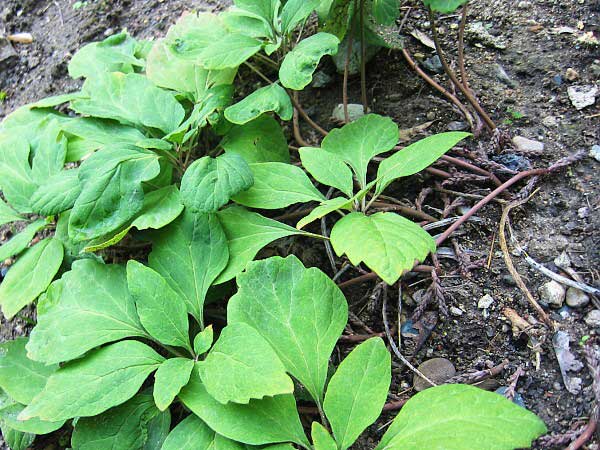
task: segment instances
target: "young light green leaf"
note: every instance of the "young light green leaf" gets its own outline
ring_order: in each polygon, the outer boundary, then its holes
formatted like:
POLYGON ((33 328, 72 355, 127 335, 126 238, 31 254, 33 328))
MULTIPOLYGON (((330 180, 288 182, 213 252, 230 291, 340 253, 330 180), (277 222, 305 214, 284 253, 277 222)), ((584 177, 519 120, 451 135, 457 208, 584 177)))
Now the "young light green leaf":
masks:
POLYGON ((324 201, 325 197, 316 189, 304 171, 300 168, 294 165, 276 162, 250 164, 254 179, 254 185, 247 190, 236 195, 232 199, 237 203, 249 207, 265 209, 279 209, 295 203, 303 203, 311 201, 324 201))
POLYGON ((281 23, 283 34, 290 34, 295 28, 306 20, 313 10, 317 8, 321 2, 320 0, 288 0, 282 8, 281 17, 281 23))
POLYGON ((323 217, 332 212, 342 209, 351 210, 352 206, 352 201, 346 198, 342 197, 338 197, 324 201, 318 206, 312 210, 309 214, 300 220, 297 225, 297 229, 301 229, 308 224, 314 221, 323 217))
POLYGON ((208 156, 198 159, 188 167, 181 180, 181 194, 184 205, 193 212, 215 212, 227 203, 232 196, 250 188, 254 182, 252 172, 244 159, 240 156, 233 153, 227 153, 214 158, 208 156))
POLYGON ((347 322, 347 303, 341 291, 327 275, 315 268, 306 269, 294 255, 286 258, 275 257, 251 263, 237 279, 239 290, 228 302, 228 324, 245 323, 255 328, 271 345, 285 366, 287 371, 304 385, 316 401, 322 401, 329 360, 332 351, 347 322))
POLYGON ((219 15, 224 24, 229 31, 236 34, 242 34, 254 38, 263 39, 273 39, 273 31, 270 22, 265 21, 263 18, 249 11, 236 8, 232 8, 219 15))
POLYGON ((299 151, 303 167, 319 182, 336 188, 349 197, 353 196, 353 177, 352 172, 345 162, 336 155, 320 148, 302 147, 299 151))
POLYGON ((227 237, 230 255, 228 264, 215 281, 216 285, 234 278, 243 271, 248 263, 253 260, 259 250, 268 244, 280 238, 298 234, 306 234, 278 221, 267 218, 257 213, 249 211, 243 207, 233 206, 218 212, 218 216, 227 237))
POLYGON ((469 0, 423 0, 424 5, 429 8, 436 12, 444 14, 452 13, 459 7, 466 3, 469 0))
POLYGON ((25 306, 35 300, 49 285, 61 266, 64 255, 64 250, 60 240, 52 238, 48 238, 41 241, 26 251, 17 261, 8 273, 0 285, 0 303, 4 315, 9 320, 25 306))
POLYGON ((229 33, 222 36, 213 42, 200 53, 199 62, 205 69, 214 70, 220 70, 232 68, 236 68, 260 50, 262 46, 261 41, 245 35, 229 33))
POLYGON ((152 269, 134 260, 130 260, 127 264, 127 281, 129 293, 135 302, 138 316, 142 325, 154 339, 161 343, 185 348, 191 350, 189 341, 187 308, 185 300, 173 290, 162 276, 152 269))
POLYGON ((332 377, 328 385, 323 407, 332 428, 335 439, 341 450, 349 448, 363 431, 378 418, 385 403, 391 380, 391 358, 383 341, 379 338, 371 338, 358 346, 344 359, 332 377))
POLYGON ((243 125, 234 125, 228 132, 223 139, 220 144, 226 152, 238 154, 244 158, 248 163, 275 162, 290 163, 289 151, 286 139, 281 126, 274 118, 265 113, 257 118, 243 125))
MULTIPOLYGON (((5 393, 0 391, 0 423, 14 430, 25 433, 42 434, 48 434, 62 427, 65 421, 51 422, 46 422, 35 418, 24 421, 18 419, 19 415, 26 406, 13 401, 5 393)), ((23 378, 22 373, 18 376, 23 378)))
POLYGON ((188 382, 194 366, 194 360, 183 358, 171 358, 163 362, 159 367, 155 374, 155 380, 153 394, 155 403, 159 410, 163 411, 167 409, 181 390, 188 382))
POLYGON ((254 14, 255 15, 260 17, 267 23, 272 24, 278 15, 281 2, 280 0, 233 0, 236 7, 254 14))
POLYGON ((225 109, 225 118, 234 124, 243 125, 257 118, 264 113, 272 111, 279 115, 282 120, 288 120, 292 119, 293 109, 291 101, 285 90, 277 84, 273 84, 258 89, 239 102, 225 109))
POLYGON ((32 331, 27 348, 29 357, 37 361, 52 363, 67 361, 78 357, 97 346, 120 339, 136 336, 148 336, 139 321, 133 299, 128 292, 125 267, 117 265, 106 265, 90 259, 84 259, 73 263, 71 271, 64 274, 60 281, 52 284, 45 299, 38 304, 38 322, 32 331))
POLYGON ((251 399, 260 399, 267 396, 294 393, 294 384, 287 374, 284 366, 277 355, 266 340, 252 327, 244 323, 234 323, 227 326, 223 329, 219 338, 204 361, 199 363, 199 373, 207 392, 223 405, 230 402, 248 404, 251 399))
POLYGON ((423 261, 430 252, 434 252, 436 248, 435 242, 430 235, 415 223, 397 214, 382 212, 369 216, 356 212, 347 215, 335 224, 330 235, 331 243, 338 256, 347 255, 353 265, 357 265, 363 262, 380 276, 387 284, 391 285, 395 283, 404 271, 410 270, 414 265, 416 261, 423 261))
POLYGON ((372 5, 372 13, 375 20, 377 24, 385 26, 390 26, 394 24, 399 15, 400 4, 399 0, 373 0, 372 5))
POLYGON ((6 424, 5 424, 0 421, 0 430, 2 434, 3 439, 11 450, 27 450, 32 445, 34 441, 36 436, 35 434, 27 433, 20 432, 11 428, 6 424))
POLYGON ((189 312, 202 324, 203 320, 203 305, 208 288, 226 266, 229 258, 229 251, 225 234, 216 215, 212 214, 196 214, 185 209, 183 214, 175 221, 158 232, 153 240, 153 249, 149 256, 149 265, 164 277, 169 285, 187 302, 189 312))
POLYGON ((27 404, 44 388, 48 377, 58 369, 58 365, 47 365, 30 360, 27 356, 25 347, 29 338, 22 337, 11 341, 7 341, 0 344, 0 388, 15 401, 23 404, 27 404))
POLYGON ((149 374, 158 368, 165 359, 150 347, 138 341, 126 340, 93 350, 84 358, 70 362, 51 375, 44 389, 40 392, 20 415, 19 419, 27 419, 37 417, 47 421, 57 421, 78 417, 95 416, 133 397, 149 374))
POLYGON ((72 208, 81 192, 81 184, 78 177, 78 173, 79 169, 74 169, 60 172, 40 183, 36 191, 32 194, 31 201, 31 209, 36 213, 46 216, 56 215, 72 208))
POLYGON ((0 226, 12 222, 25 220, 25 218, 21 216, 8 205, 0 198, 0 226))
POLYGON ((139 74, 125 74, 118 72, 114 72, 88 79, 84 84, 83 90, 90 98, 74 100, 70 107, 79 113, 102 118, 114 119, 126 125, 144 126, 160 130, 166 134, 177 128, 184 118, 184 110, 172 94, 157 87, 147 78, 139 74))
POLYGON ((70 216, 69 229, 69 236, 76 241, 89 240, 105 235, 128 223, 142 209, 144 201, 143 182, 155 178, 160 172, 160 166, 158 156, 152 152, 132 147, 123 147, 119 146, 105 149, 94 154, 82 164, 79 170, 79 178, 82 185, 82 192, 76 201, 70 216))
POLYGON ((208 325, 205 329, 201 331, 196 335, 194 339, 193 344, 194 351, 196 355, 201 355, 207 352, 211 347, 213 343, 214 338, 214 334, 212 325, 208 325))
POLYGON ((26 248, 37 232, 41 230, 46 225, 46 221, 43 219, 38 219, 30 224, 0 247, 0 261, 4 261, 6 259, 18 254, 26 248))
POLYGON ((382 161, 378 168, 376 193, 379 194, 393 181, 398 178, 408 176, 416 173, 424 169, 433 163, 454 146, 461 140, 471 135, 470 133, 458 132, 446 132, 427 137, 414 143, 399 151, 382 161))
POLYGON ((197 14, 195 13, 184 14, 178 19, 175 25, 169 28, 166 37, 166 42, 177 55, 182 58, 191 61, 197 61, 202 51, 208 46, 224 35, 227 31, 223 25, 219 15, 206 12, 197 14))
POLYGON ((6 199, 18 212, 25 213, 31 212, 29 205, 31 195, 36 189, 29 162, 30 148, 28 141, 19 136, 16 134, 7 134, 7 137, 0 136, 0 189, 6 199))
POLYGON ((180 392, 179 397, 184 404, 213 430, 219 434, 235 441, 256 445, 283 442, 294 442, 306 448, 310 447, 300 422, 293 395, 289 394, 267 397, 260 400, 252 400, 247 404, 228 403, 224 405, 220 403, 207 392, 196 369, 194 371, 187 386, 180 392))
POLYGON ((313 422, 311 428, 311 434, 315 450, 338 450, 338 446, 327 430, 321 424, 317 422, 313 422))
POLYGON ((156 417, 158 413, 153 404, 151 394, 138 394, 130 400, 97 416, 80 418, 75 425, 71 440, 72 448, 78 450, 97 450, 101 449, 121 450, 142 449, 148 438, 148 427, 152 417, 156 417))
POLYGON ((367 167, 371 159, 375 156, 392 149, 397 144, 399 137, 398 127, 390 118, 372 114, 368 114, 340 128, 332 130, 323 140, 321 145, 323 149, 335 154, 351 166, 362 187, 366 186, 367 167))
POLYGON ((376 450, 419 450, 425 448, 484 448, 492 450, 508 450, 516 448, 529 448, 533 440, 547 431, 545 425, 537 416, 500 395, 471 386, 458 384, 447 384, 428 389, 418 394, 407 402, 383 437, 376 450))
POLYGON ((321 58, 325 55, 331 55, 337 53, 339 41, 337 37, 328 33, 320 32, 302 40, 291 52, 286 55, 282 63, 279 71, 279 75, 282 85, 293 90, 301 90, 311 83, 313 74, 321 58))

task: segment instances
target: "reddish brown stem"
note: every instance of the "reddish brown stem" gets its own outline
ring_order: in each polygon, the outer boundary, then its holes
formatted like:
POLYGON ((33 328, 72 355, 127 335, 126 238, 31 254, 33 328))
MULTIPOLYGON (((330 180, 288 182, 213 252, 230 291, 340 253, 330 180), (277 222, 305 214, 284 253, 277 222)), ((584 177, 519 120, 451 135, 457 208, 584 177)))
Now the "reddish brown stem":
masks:
POLYGON ((424 170, 433 175, 434 175, 447 179, 451 177, 452 175, 448 172, 438 169, 431 167, 429 167, 424 170))
POLYGON ((318 132, 323 136, 327 136, 328 132, 311 119, 301 106, 297 97, 297 93, 296 91, 290 96, 293 104, 295 108, 303 119, 314 129, 318 132))
POLYGON ((585 445, 593 435, 595 432, 598 424, 596 418, 590 418, 590 419, 586 427, 576 440, 570 444, 567 450, 577 450, 585 445))
POLYGON ((467 162, 458 158, 452 157, 444 154, 441 158, 443 160, 476 173, 489 177, 492 182, 497 186, 500 186, 502 183, 494 174, 484 169, 467 162))
POLYGON ((361 61, 360 65, 361 77, 361 98, 363 106, 363 111, 366 115, 368 110, 368 105, 366 85, 366 50, 365 37, 364 14, 365 14, 364 9, 365 0, 360 0, 360 16, 361 38, 361 61))
POLYGON ((469 89, 468 81, 465 67, 464 50, 464 36, 467 18, 468 1, 462 6, 462 13, 458 36, 458 63, 461 76, 461 81, 463 85, 466 89, 469 89))
MULTIPOLYGON (((293 112, 293 131, 294 137, 299 146, 308 147, 311 145, 306 141, 304 140, 301 134, 300 128, 299 126, 298 109, 294 107, 293 112)), ((297 97, 297 93, 295 91, 292 98, 297 97)))
POLYGON ((385 336, 385 333, 375 333, 371 334, 362 334, 342 335, 338 340, 338 342, 343 343, 356 343, 363 342, 373 337, 381 337, 385 336))
POLYGON ((347 45, 346 61, 345 61, 343 78, 342 95, 342 99, 344 118, 346 124, 350 122, 348 107, 348 84, 349 70, 349 66, 351 55, 353 42, 353 38, 354 26, 352 26, 352 30, 348 36, 347 45))
MULTIPOLYGON (((343 289, 349 286, 362 283, 363 282, 377 278, 378 276, 375 272, 370 272, 363 275, 357 277, 338 284, 339 289, 343 289)), ((431 266, 425 265, 416 265, 409 271, 416 272, 431 273, 431 271, 435 269, 431 266)))
POLYGON ((377 208, 384 209, 387 211, 397 211, 403 214, 403 215, 423 220, 430 222, 436 222, 438 219, 428 214, 418 210, 411 208, 399 205, 392 205, 387 203, 375 201, 372 204, 372 206, 377 208))

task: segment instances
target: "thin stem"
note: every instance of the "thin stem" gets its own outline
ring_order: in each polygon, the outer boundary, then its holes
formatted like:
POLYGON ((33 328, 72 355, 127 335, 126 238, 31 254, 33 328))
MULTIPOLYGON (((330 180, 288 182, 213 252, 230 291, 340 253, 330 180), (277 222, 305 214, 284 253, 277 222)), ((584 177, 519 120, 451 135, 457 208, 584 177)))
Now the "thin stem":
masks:
POLYGON ((466 89, 469 89, 469 86, 465 67, 464 50, 464 36, 467 18, 468 1, 462 6, 462 13, 458 36, 458 63, 461 76, 461 80, 463 85, 466 89))
MULTIPOLYGON (((327 136, 328 132, 311 119, 301 106, 298 99, 297 91, 292 91, 297 93, 290 96, 294 106, 298 111, 300 115, 309 125, 323 136, 327 136)), ((289 95, 289 90, 288 93, 289 95)))
POLYGON ((476 173, 489 177, 492 182, 497 186, 500 186, 502 183, 494 174, 484 169, 463 160, 448 155, 444 155, 440 158, 443 160, 476 173))
POLYGON ((368 108, 368 104, 366 86, 366 49, 365 40, 364 11, 364 6, 365 0, 360 0, 360 13, 361 43, 361 64, 360 68, 361 72, 361 99, 363 106, 363 110, 364 114, 367 114, 368 108))
MULTIPOLYGON (((305 141, 301 134, 299 123, 298 113, 298 109, 294 107, 293 112, 293 131, 294 137, 297 143, 301 146, 305 147, 309 147, 311 145, 306 141, 305 141)), ((292 99, 296 99, 298 94, 295 90, 292 95, 292 99)))
POLYGON ((274 82, 272 81, 265 75, 256 67, 252 64, 247 61, 245 61, 244 64, 257 74, 257 75, 265 81, 270 84, 274 84, 274 82))
POLYGON ((348 35, 347 46, 346 59, 344 67, 343 81, 342 92, 342 98, 344 117, 345 123, 349 123, 350 119, 348 109, 348 87, 349 65, 352 50, 353 40, 354 24, 354 20, 351 29, 351 31, 348 35))

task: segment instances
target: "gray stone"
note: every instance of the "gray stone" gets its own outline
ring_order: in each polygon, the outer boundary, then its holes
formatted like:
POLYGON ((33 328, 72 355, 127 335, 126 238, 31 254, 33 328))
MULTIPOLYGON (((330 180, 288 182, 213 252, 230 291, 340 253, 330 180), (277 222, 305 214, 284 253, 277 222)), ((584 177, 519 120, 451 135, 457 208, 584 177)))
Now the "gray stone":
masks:
POLYGON ((530 139, 520 136, 516 136, 512 138, 512 142, 516 150, 525 153, 542 153, 544 149, 544 143, 530 139))
POLYGON ((495 67, 494 72, 497 79, 508 86, 512 88, 514 88, 518 87, 518 83, 509 76, 501 64, 495 64, 495 67))
POLYGON ((502 39, 491 34, 482 22, 476 22, 469 24, 466 33, 470 40, 479 41, 484 45, 490 47, 503 50, 506 49, 506 43, 502 39))
POLYGON ((453 121, 449 123, 448 122, 447 128, 448 130, 453 131, 462 131, 467 130, 469 126, 466 122, 460 121, 453 121))
POLYGON ((547 127, 550 128, 557 127, 558 125, 558 121, 556 117, 554 116, 547 116, 542 119, 542 124, 547 127))
POLYGON ((422 64, 424 68, 430 72, 435 73, 442 73, 443 71, 443 67, 440 59, 438 55, 436 55, 432 57, 424 60, 422 64))
POLYGON ((589 217, 590 211, 589 207, 582 207, 577 210, 578 217, 582 219, 589 217))
POLYGON ((538 295, 539 293, 541 303, 548 306, 556 308, 560 308, 564 302, 566 291, 564 287, 559 283, 553 280, 545 283, 538 289, 538 295))
POLYGON ((570 100, 573 105, 578 111, 592 105, 594 105, 595 101, 595 97, 598 92, 598 87, 594 85, 573 85, 568 87, 567 92, 570 100))
POLYGON ((584 320, 587 325, 591 327, 600 328, 600 310, 592 310, 586 315, 584 320))
POLYGON ((568 268, 571 266, 571 262, 569 256, 564 250, 561 254, 554 259, 554 264, 558 267, 564 269, 568 268))
MULTIPOLYGON (((442 358, 433 358, 424 362, 418 366, 418 370, 424 375, 436 384, 440 384, 455 376, 456 370, 453 364, 448 359, 442 358)), ((413 383, 415 390, 419 392, 431 387, 431 384, 416 374, 413 376, 413 383)))
POLYGON ((459 308, 453 306, 449 308, 449 311, 452 316, 459 317, 463 315, 463 311, 459 308))
POLYGON ((485 294, 484 296, 480 298, 477 305, 479 309, 486 309, 490 307, 493 303, 494 301, 493 297, 489 294, 485 294))
POLYGON ((593 145, 590 150, 589 155, 595 159, 596 159, 596 161, 600 162, 600 145, 593 145))
POLYGON ((578 289, 572 287, 568 287, 566 294, 566 302, 568 306, 575 308, 581 308, 587 306, 590 300, 589 296, 584 292, 578 289))
POLYGON ((7 67, 13 64, 18 60, 18 56, 12 45, 8 40, 4 38, 0 38, 0 67, 7 67))
POLYGON ((331 76, 326 73, 322 71, 318 71, 313 75, 313 79, 312 81, 311 86, 315 88, 322 88, 328 86, 334 80, 331 76))

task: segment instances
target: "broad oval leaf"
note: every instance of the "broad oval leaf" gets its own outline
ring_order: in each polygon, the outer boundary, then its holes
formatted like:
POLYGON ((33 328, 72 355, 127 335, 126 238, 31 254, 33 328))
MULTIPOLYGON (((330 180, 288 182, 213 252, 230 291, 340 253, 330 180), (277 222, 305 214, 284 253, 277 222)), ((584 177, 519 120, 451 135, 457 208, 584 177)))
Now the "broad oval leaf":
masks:
POLYGON ((282 442, 294 442, 306 448, 310 446, 304 433, 296 408, 296 403, 293 395, 289 394, 267 397, 260 400, 252 400, 247 404, 239 404, 233 403, 221 404, 207 392, 196 369, 194 371, 187 386, 183 388, 179 396, 184 405, 205 422, 208 426, 219 434, 233 440, 248 444, 257 445, 282 442))
POLYGON ((32 176, 36 183, 40 183, 57 174, 62 170, 64 165, 67 151, 67 139, 64 134, 60 129, 58 120, 52 119, 46 126, 40 136, 38 145, 34 149, 34 155, 32 159, 32 176))
POLYGON ((78 417, 95 416, 133 397, 149 374, 158 368, 164 359, 150 347, 138 341, 126 340, 93 351, 81 359, 70 362, 51 375, 45 387, 21 413, 18 419, 26 419, 37 417, 47 421, 57 421, 78 417))
POLYGON ((123 338, 137 336, 148 336, 139 321, 133 299, 128 292, 125 267, 115 265, 106 265, 90 259, 84 259, 73 263, 71 271, 64 274, 60 280, 51 285, 45 299, 38 304, 38 321, 31 333, 27 348, 29 357, 37 361, 52 363, 67 361, 78 357, 97 346, 123 338))
POLYGON ((313 422, 311 426, 311 435, 313 442, 315 450, 338 450, 338 447, 335 441, 326 429, 321 424, 317 422, 313 422))
POLYGON ((430 388, 417 394, 406 403, 382 439, 376 450, 413 450, 445 448, 462 449, 483 448, 493 450, 511 450, 515 448, 529 448, 533 440, 546 432, 546 426, 537 416, 500 395, 471 386, 458 384, 448 384, 430 388))
POLYGON ((332 377, 328 385, 323 406, 327 417, 331 425, 335 439, 341 450, 349 448, 363 431, 379 417, 386 400, 391 381, 391 358, 383 341, 379 338, 371 338, 358 346, 343 360, 332 377))
POLYGON ((234 196, 233 200, 237 203, 249 207, 265 209, 279 209, 295 203, 314 201, 322 201, 326 198, 316 189, 304 171, 299 167, 289 164, 273 162, 250 164, 254 179, 254 184, 249 189, 234 196))
POLYGON ((353 177, 352 172, 345 162, 336 155, 319 148, 301 147, 299 151, 302 164, 307 171, 319 182, 335 188, 350 197, 353 195, 353 177))
POLYGON ((184 205, 193 212, 215 212, 227 203, 232 196, 250 188, 254 182, 253 175, 247 163, 241 156, 231 153, 227 153, 214 158, 206 156, 197 160, 188 167, 181 180, 181 194, 184 205))
POLYGON ((226 237, 218 218, 215 214, 196 214, 185 209, 182 215, 168 226, 158 231, 153 238, 153 249, 149 256, 149 266, 162 275, 170 286, 176 292, 187 302, 188 310, 202 325, 203 321, 203 306, 207 291, 210 286, 225 267, 229 258, 229 251, 226 237))
POLYGON ((286 258, 274 257, 249 264, 245 272, 237 277, 239 290, 228 302, 228 324, 245 323, 255 328, 271 345, 283 363, 287 371, 304 385, 316 401, 322 401, 329 360, 331 353, 347 322, 347 303, 341 291, 327 275, 315 268, 306 269, 294 255, 286 258))
POLYGON ((73 169, 60 172, 50 177, 39 185, 36 191, 32 194, 31 201, 31 208, 34 212, 44 216, 57 215, 72 208, 81 192, 81 184, 78 175, 78 169, 73 169))
POLYGON ((273 111, 283 120, 288 120, 292 119, 293 109, 291 101, 285 90, 277 84, 272 84, 269 86, 263 87, 255 91, 239 102, 225 109, 225 118, 234 124, 243 125, 257 118, 264 113, 273 111))
POLYGON ((201 419, 194 414, 191 414, 183 420, 170 432, 165 441, 161 450, 186 450, 209 449, 211 444, 214 439, 215 432, 208 427, 201 419))
MULTIPOLYGON (((18 419, 19 415, 25 407, 25 406, 14 401, 4 392, 0 391, 0 422, 3 427, 6 426, 14 430, 25 433, 42 434, 48 434, 62 427, 65 421, 51 422, 42 421, 36 418, 23 421, 18 419)), ((23 377, 21 372, 18 377, 28 380, 30 377, 23 377)))
POLYGON ((400 3, 399 0, 373 0, 372 5, 372 15, 376 22, 380 25, 389 26, 394 25, 396 19, 398 18, 399 14, 400 3))
POLYGON ((410 270, 417 261, 423 261, 430 252, 434 252, 436 248, 435 242, 432 237, 417 224, 397 214, 381 212, 370 216, 357 212, 352 212, 344 217, 333 226, 330 237, 331 243, 338 256, 347 255, 352 264, 357 265, 363 262, 383 279, 387 284, 391 285, 395 283, 404 271, 410 270))
POLYGON ((412 144, 403 149, 398 151, 391 156, 382 161, 378 168, 377 179, 376 193, 379 194, 393 181, 398 178, 408 176, 416 173, 426 168, 438 159, 460 141, 465 138, 472 135, 470 133, 460 132, 446 132, 427 137, 412 144))
POLYGON ((234 323, 228 325, 223 329, 219 338, 204 361, 199 363, 199 373, 207 392, 223 405, 230 402, 248 404, 251 399, 260 399, 267 396, 294 393, 294 384, 286 373, 284 366, 275 352, 258 331, 244 323, 234 323))
POLYGON ((2 200, 0 198, 0 226, 12 222, 26 220, 21 216, 14 210, 2 200))
POLYGON ((444 14, 452 13, 459 7, 466 3, 469 0, 423 0, 424 5, 429 8, 436 12, 444 14))
POLYGON ((129 292, 135 303, 138 316, 141 323, 151 336, 159 342, 164 344, 187 348, 191 351, 188 332, 188 320, 187 309, 185 301, 178 293, 173 290, 162 276, 152 269, 134 260, 130 260, 127 264, 127 283, 129 292))
POLYGON ((206 69, 217 70, 236 68, 260 50, 263 45, 260 40, 241 34, 228 33, 223 35, 218 39, 210 44, 202 51, 198 60, 201 65, 206 69))
POLYGON ((214 339, 214 333, 212 325, 209 325, 203 330, 198 333, 195 337, 193 341, 193 347, 195 355, 201 355, 207 352, 211 347, 213 343, 214 339))
POLYGON ((290 34, 295 28, 306 20, 312 12, 314 10, 320 5, 321 0, 288 0, 283 7, 281 13, 281 23, 283 34, 290 34))
POLYGON ((231 280, 244 270, 247 264, 254 259, 259 250, 268 244, 278 239, 289 236, 301 234, 308 235, 287 225, 272 219, 268 218, 239 206, 233 206, 218 212, 218 216, 227 238, 229 249, 229 261, 226 267, 213 283, 218 284, 231 280))
POLYGON ((41 241, 25 252, 17 261, 8 273, 0 285, 0 303, 5 318, 10 319, 25 306, 35 300, 49 285, 61 266, 64 255, 64 248, 60 241, 54 238, 48 238, 41 241))
POLYGON ((313 74, 321 58, 325 55, 332 55, 338 52, 339 39, 335 36, 329 33, 319 32, 303 40, 290 52, 285 57, 282 63, 279 71, 279 75, 282 85, 290 89, 297 90, 301 90, 311 83, 313 74))
MULTIPOLYGON (((36 188, 33 178, 29 161, 30 153, 30 146, 27 140, 15 133, 7 133, 6 136, 0 135, 0 187, 6 200, 20 213, 30 213, 31 211, 29 204, 31 196, 36 188)), ((1 123, 5 124, 6 120, 1 123)))
POLYGON ((0 261, 4 261, 4 260, 20 253, 27 247, 37 232, 46 226, 46 220, 42 219, 39 219, 26 226, 24 229, 2 245, 0 247, 0 261))
POLYGON ((194 361, 190 359, 180 357, 168 359, 161 364, 155 374, 155 380, 153 394, 155 403, 159 410, 163 411, 167 409, 181 390, 188 382, 194 366, 194 361))

